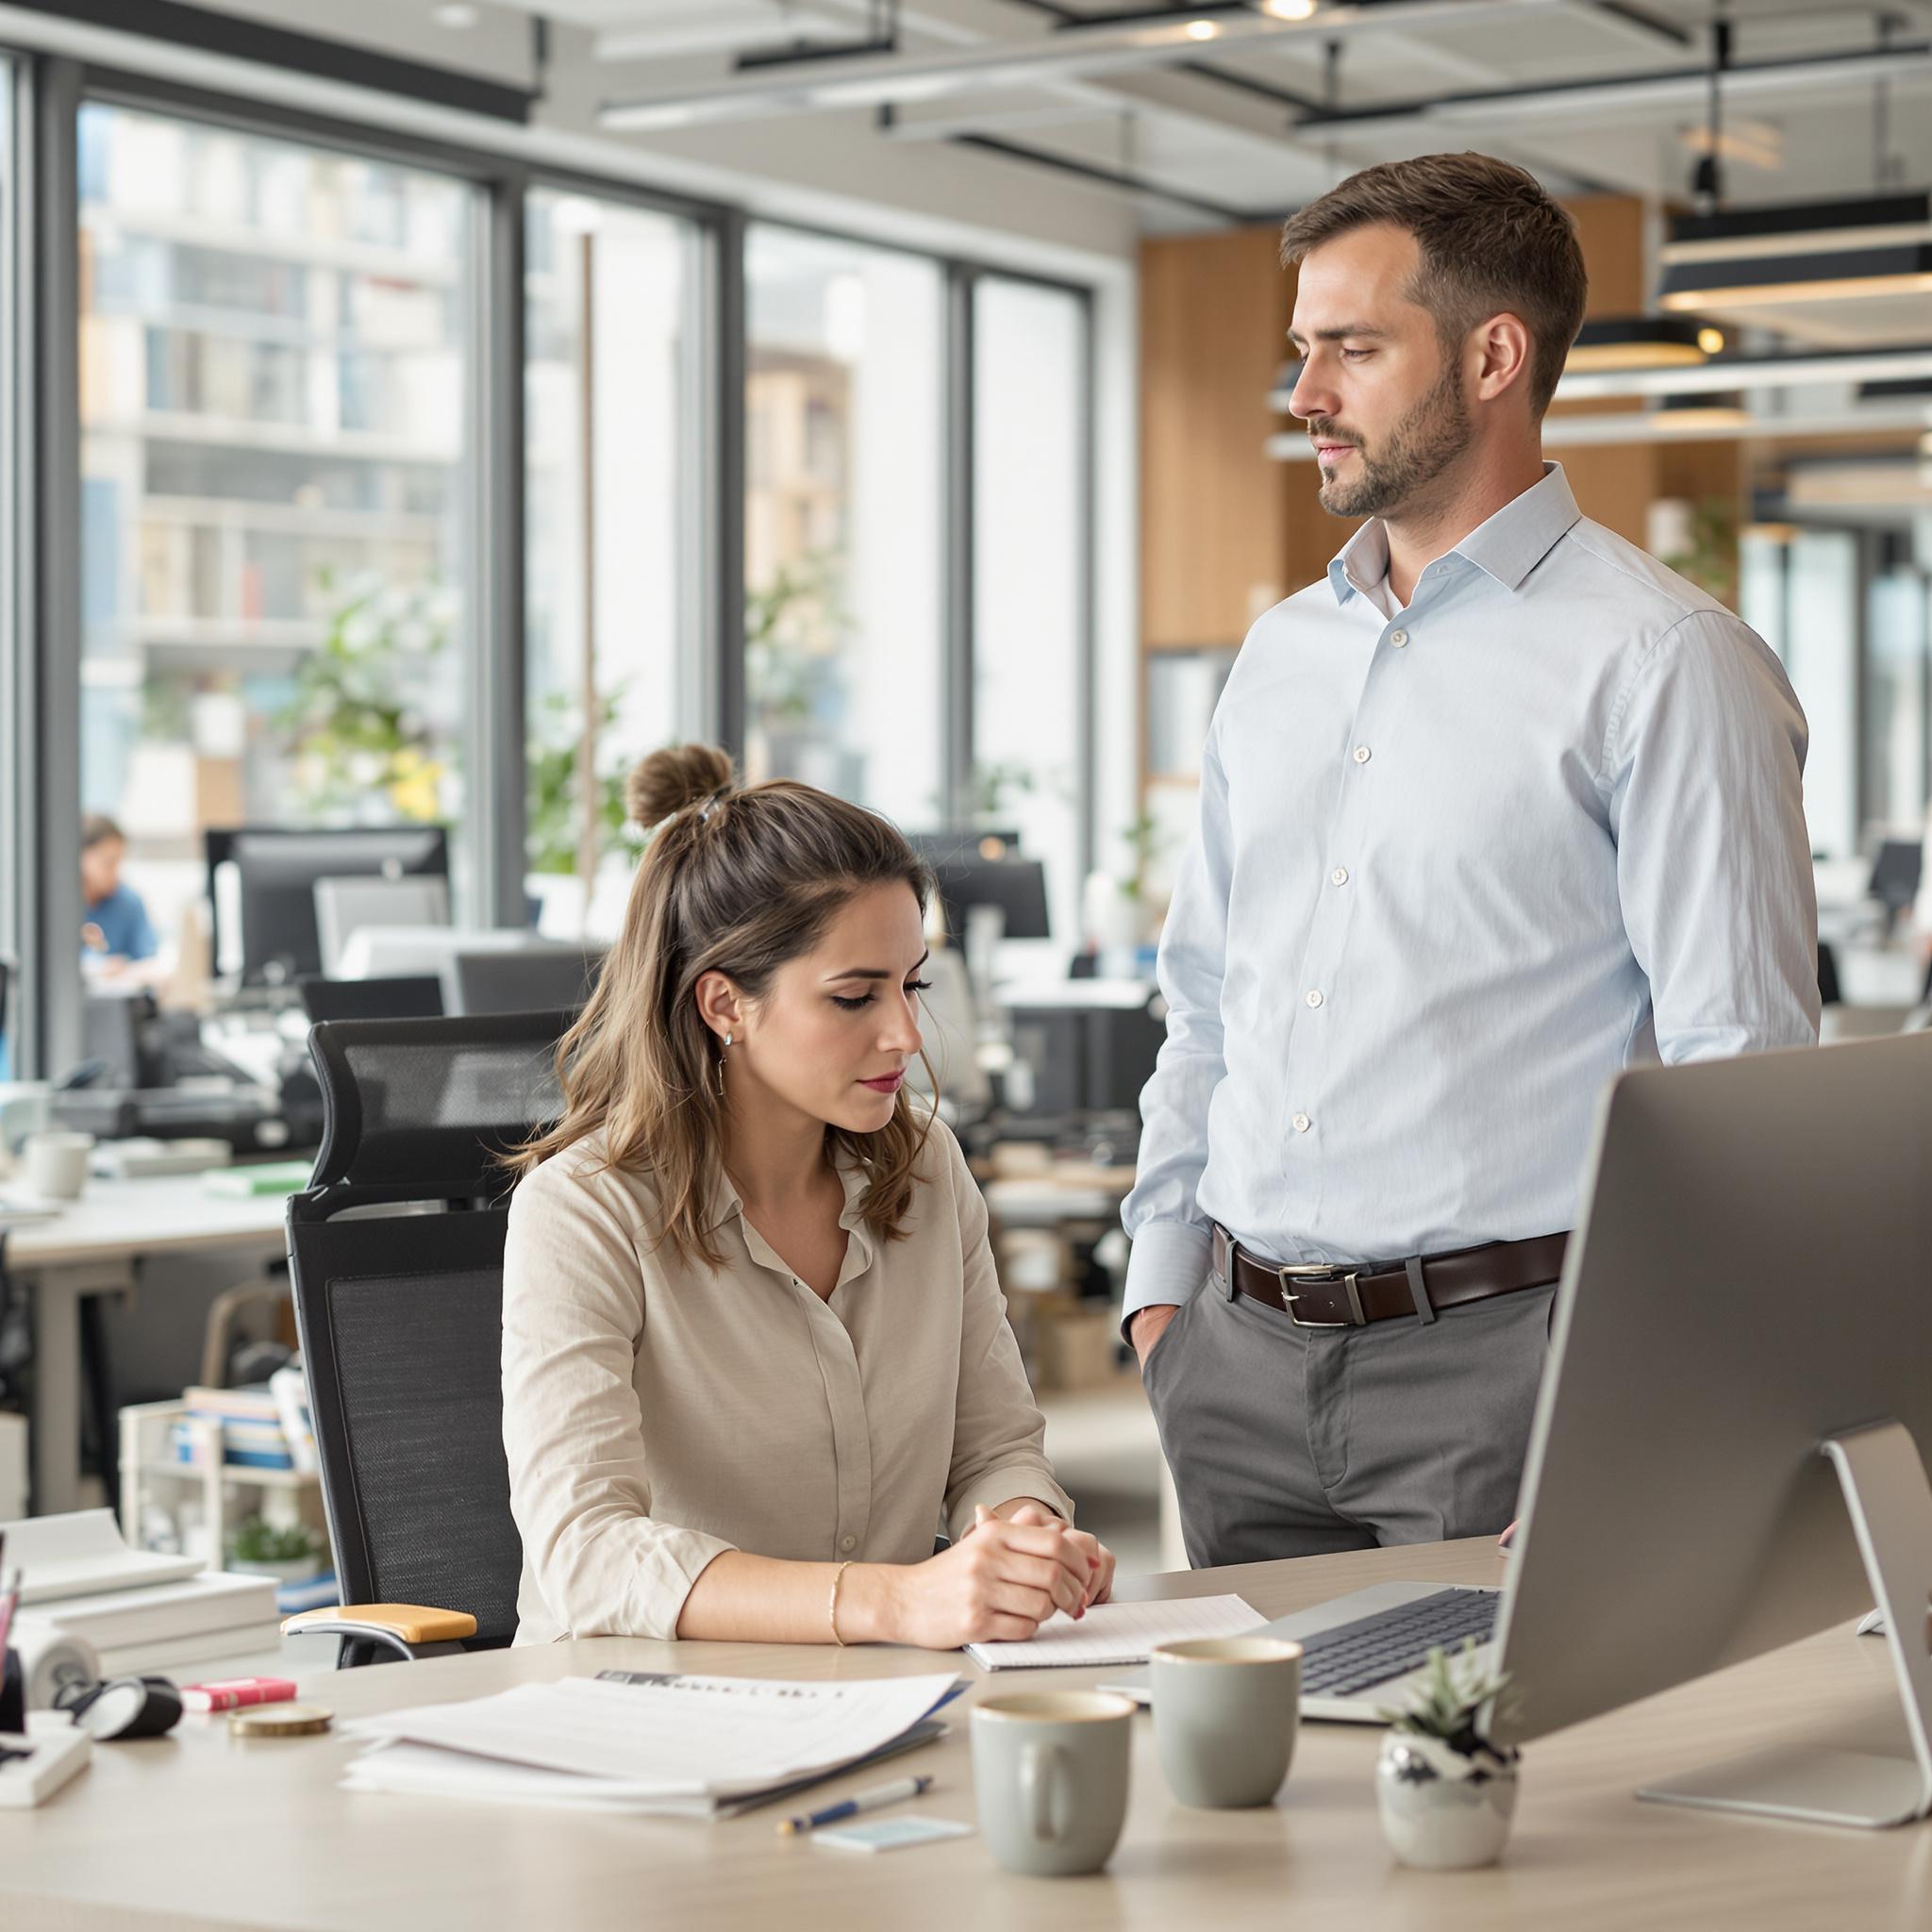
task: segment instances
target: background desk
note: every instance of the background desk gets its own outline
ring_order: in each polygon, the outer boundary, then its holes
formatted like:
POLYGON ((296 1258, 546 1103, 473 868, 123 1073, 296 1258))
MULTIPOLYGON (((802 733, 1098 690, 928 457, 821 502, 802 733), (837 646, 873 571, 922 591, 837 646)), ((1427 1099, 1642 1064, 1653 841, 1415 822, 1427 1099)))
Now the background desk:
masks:
MULTIPOLYGON (((1932 1923, 1932 1826, 1863 1834, 1770 1824, 1636 1803, 1639 1781, 1782 1737, 1845 1727, 1894 1709, 1884 1649, 1844 1629, 1530 1747, 1514 1840, 1501 1868, 1470 1874, 1420 1874, 1397 1868, 1380 1841, 1370 1775, 1380 1734, 1353 1726, 1305 1725, 1291 1777, 1272 1811, 1207 1813, 1179 1807, 1161 1781, 1146 1720, 1137 1720, 1130 1820, 1106 1873, 1074 1881, 1013 1879, 992 1864, 981 1839, 869 1858, 774 1837, 774 1809, 723 1824, 594 1816, 342 1792, 336 1781, 354 1746, 341 1738, 238 1742, 218 1720, 189 1719, 174 1738, 95 1749, 92 1769, 39 1812, 0 1813, 0 1923, 85 1928, 164 1923, 463 1932, 492 1926, 624 1932, 670 1927, 1028 1932, 1096 1927, 1415 1928, 1415 1932, 1489 1932, 1491 1928, 1838 1928, 1897 1932, 1932 1923)), ((860 1677, 963 1666, 975 1692, 1090 1680, 1092 1672, 981 1676, 957 1657, 890 1649, 802 1648, 597 1641, 308 1676, 302 1690, 348 1716, 615 1666, 808 1678, 860 1677)), ((1238 1591, 1272 1615, 1386 1577, 1492 1582, 1501 1563, 1486 1540, 1141 1579, 1123 1593, 1152 1596, 1238 1591)), ((946 1741, 904 1762, 940 1779, 925 1814, 973 1818, 968 1728, 962 1713, 946 1741)), ((826 1798, 876 1780, 877 1773, 824 1787, 826 1798)))
MULTIPOLYGON (((19 1224, 7 1231, 5 1255, 8 1275, 32 1293, 36 1356, 29 1422, 34 1511, 46 1514, 78 1507, 81 1384, 78 1304, 82 1295, 132 1291, 141 1261, 163 1253, 219 1253, 227 1265, 263 1269, 286 1254, 284 1198, 231 1199, 207 1194, 198 1174, 120 1181, 92 1180, 84 1196, 54 1219, 19 1224)), ((103 1424, 111 1455, 115 1420, 108 1417, 103 1424)))

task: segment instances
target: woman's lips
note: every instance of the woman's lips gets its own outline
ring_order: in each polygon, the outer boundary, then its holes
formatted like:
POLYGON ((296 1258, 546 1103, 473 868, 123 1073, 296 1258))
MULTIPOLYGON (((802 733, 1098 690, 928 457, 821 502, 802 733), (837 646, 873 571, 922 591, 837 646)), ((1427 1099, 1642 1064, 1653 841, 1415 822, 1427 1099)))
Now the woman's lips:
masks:
POLYGON ((896 1092, 905 1079, 902 1071, 889 1075, 861 1080, 861 1084, 881 1094, 891 1094, 896 1092))

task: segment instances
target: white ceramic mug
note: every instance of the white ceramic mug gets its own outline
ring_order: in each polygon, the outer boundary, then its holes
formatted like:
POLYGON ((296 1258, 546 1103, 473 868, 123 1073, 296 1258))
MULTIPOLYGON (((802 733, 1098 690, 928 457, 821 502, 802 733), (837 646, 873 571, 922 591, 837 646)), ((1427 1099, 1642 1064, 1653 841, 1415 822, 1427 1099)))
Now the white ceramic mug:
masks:
POLYGON ((23 1160, 26 1184, 32 1191, 48 1200, 75 1200, 82 1194, 87 1184, 94 1137, 88 1133, 58 1130, 37 1133, 26 1141, 23 1160))

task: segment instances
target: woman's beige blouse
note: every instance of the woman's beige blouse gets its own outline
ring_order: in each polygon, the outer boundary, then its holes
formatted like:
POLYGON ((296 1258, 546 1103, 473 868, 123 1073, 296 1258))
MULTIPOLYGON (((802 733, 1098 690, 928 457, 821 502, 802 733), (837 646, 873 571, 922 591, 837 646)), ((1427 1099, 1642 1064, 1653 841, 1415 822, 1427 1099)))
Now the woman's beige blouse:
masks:
POLYGON ((879 1241, 858 1218, 863 1171, 844 1168, 846 1256, 829 1303, 803 1285, 748 1222, 729 1184, 719 1185, 714 1240, 726 1259, 719 1272, 652 1248, 656 1196, 647 1177, 592 1171, 599 1143, 591 1139, 540 1165, 517 1186, 510 1210, 504 1283, 504 1429, 514 1514, 524 1540, 518 1643, 604 1634, 673 1638, 688 1591, 713 1557, 732 1548, 776 1558, 909 1563, 930 1556, 941 1515, 956 1538, 973 1523, 974 1507, 1030 1495, 1073 1517, 1041 1448, 1043 1436, 993 1271, 985 1205, 950 1132, 935 1123, 901 1241, 879 1241))

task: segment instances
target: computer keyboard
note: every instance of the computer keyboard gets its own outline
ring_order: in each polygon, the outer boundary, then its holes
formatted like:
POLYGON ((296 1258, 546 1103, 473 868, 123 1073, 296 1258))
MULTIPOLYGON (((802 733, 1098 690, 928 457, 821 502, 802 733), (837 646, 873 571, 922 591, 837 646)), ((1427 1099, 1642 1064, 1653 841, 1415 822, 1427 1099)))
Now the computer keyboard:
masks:
POLYGON ((1303 1639, 1303 1692, 1346 1696, 1393 1679, 1424 1664, 1431 1648, 1457 1648, 1468 1639, 1484 1643, 1492 1637, 1501 1592, 1485 1590, 1447 1590, 1303 1639))

